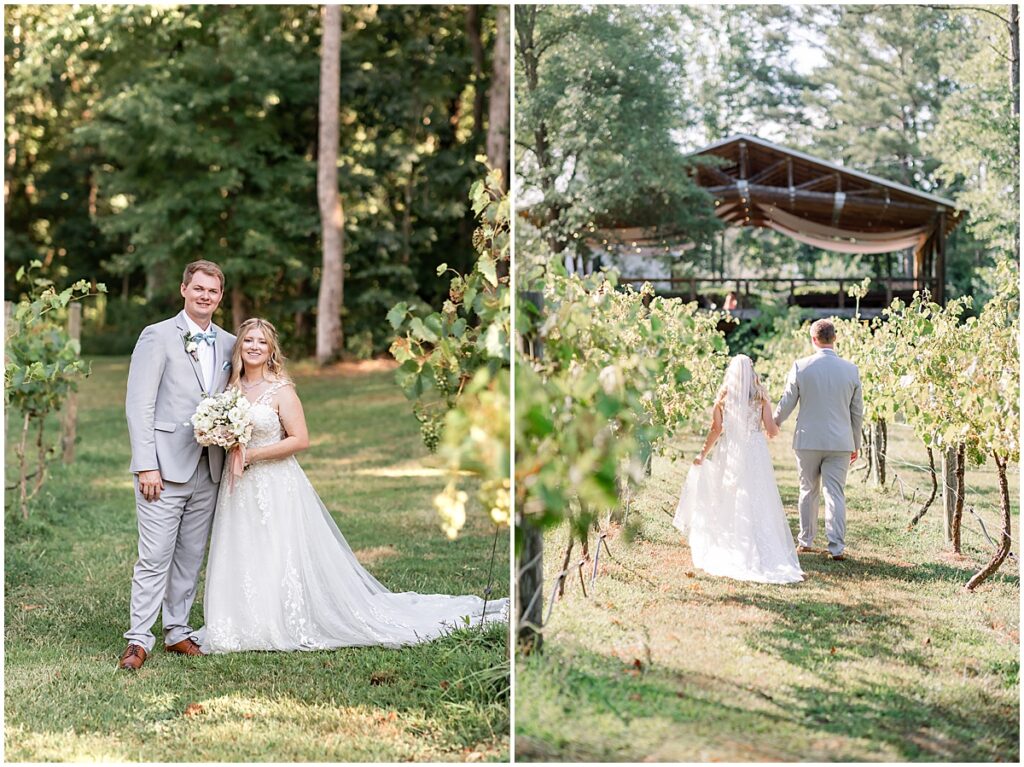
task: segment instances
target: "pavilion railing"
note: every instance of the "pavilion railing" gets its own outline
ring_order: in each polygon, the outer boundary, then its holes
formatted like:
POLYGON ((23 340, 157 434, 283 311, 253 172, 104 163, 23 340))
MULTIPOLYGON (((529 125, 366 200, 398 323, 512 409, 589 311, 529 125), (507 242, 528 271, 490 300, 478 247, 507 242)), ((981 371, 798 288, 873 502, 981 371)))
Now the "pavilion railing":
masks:
MULTIPOLYGON (((649 281, 657 290, 659 286, 668 285, 668 291, 676 295, 683 295, 693 302, 709 288, 718 292, 733 290, 740 296, 746 297, 748 305, 752 286, 764 287, 771 292, 781 292, 779 285, 788 287, 787 304, 796 304, 797 288, 803 286, 820 286, 830 289, 821 291, 837 293, 838 308, 845 308, 848 302, 854 302, 845 294, 848 288, 863 281, 863 277, 820 278, 761 277, 757 278, 733 277, 621 277, 618 282, 638 285, 649 281)), ((924 280, 906 277, 889 277, 885 278, 873 278, 869 287, 872 293, 885 293, 885 305, 890 304, 896 291, 910 291, 928 288, 935 294, 935 281, 931 279, 924 280)))

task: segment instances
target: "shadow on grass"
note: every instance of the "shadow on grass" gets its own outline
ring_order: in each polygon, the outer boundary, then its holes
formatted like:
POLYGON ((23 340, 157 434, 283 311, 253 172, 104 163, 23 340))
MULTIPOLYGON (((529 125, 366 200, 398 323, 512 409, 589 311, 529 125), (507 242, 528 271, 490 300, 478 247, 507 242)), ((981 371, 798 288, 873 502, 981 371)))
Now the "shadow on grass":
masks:
POLYGON ((841 691, 818 687, 797 687, 790 689, 800 708, 795 713, 804 720, 805 725, 823 733, 864 739, 873 743, 885 743, 907 761, 1019 762, 1018 712, 1015 706, 983 707, 968 693, 942 705, 922 700, 888 685, 865 681, 852 688, 847 687, 841 691))
POLYGON ((659 754, 651 754, 642 741, 649 740, 652 727, 664 736, 655 740, 662 745, 671 741, 673 746, 696 758, 707 739, 710 722, 718 732, 742 733, 749 730, 753 719, 758 719, 755 730, 772 730, 788 718, 783 711, 751 711, 747 703, 752 692, 709 674, 681 674, 665 666, 642 669, 602 655, 575 648, 567 659, 560 648, 553 647, 544 656, 517 659, 517 680, 530 675, 538 687, 526 680, 527 693, 520 688, 518 706, 540 706, 517 723, 516 761, 621 761, 660 760, 659 754), (649 736, 638 740, 631 736, 634 726, 649 736), (533 696, 534 688, 544 700, 523 700, 522 695, 533 696), (567 727, 567 716, 575 723, 567 727))
MULTIPOLYGON (((864 679, 835 690, 826 679, 819 685, 780 685, 777 690, 749 687, 710 673, 677 670, 661 665, 642 669, 597 653, 551 645, 543 656, 517 659, 517 716, 516 759, 521 762, 726 761, 863 761, 894 754, 905 761, 1018 761, 1017 707, 979 704, 969 689, 962 688, 939 704, 892 685, 864 679)), ((822 641, 811 652, 821 653, 822 641)))
POLYGON ((898 658, 901 662, 924 666, 925 658, 919 651, 907 649, 905 641, 912 636, 906 620, 896 613, 898 605, 881 605, 868 601, 845 604, 825 600, 779 597, 767 594, 744 594, 725 597, 723 602, 751 606, 773 614, 772 626, 748 637, 747 642, 756 649, 775 654, 790 664, 828 681, 832 665, 845 660, 898 658))

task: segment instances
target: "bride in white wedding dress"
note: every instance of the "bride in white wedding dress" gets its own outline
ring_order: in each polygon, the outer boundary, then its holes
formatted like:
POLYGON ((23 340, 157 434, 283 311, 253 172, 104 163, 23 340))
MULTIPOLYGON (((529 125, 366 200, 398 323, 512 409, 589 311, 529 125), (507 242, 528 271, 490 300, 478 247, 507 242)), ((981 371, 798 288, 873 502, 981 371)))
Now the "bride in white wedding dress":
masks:
POLYGON ((699 457, 694 460, 679 501, 673 524, 688 537, 694 565, 712 575, 768 583, 793 583, 804 579, 778 490, 766 437, 775 437, 780 431, 773 419, 770 399, 748 356, 738 355, 731 360, 714 406, 712 425, 699 457))
POLYGON ((275 328, 265 320, 251 319, 241 325, 233 358, 233 381, 252 403, 253 435, 245 454, 246 469, 230 488, 231 460, 226 462, 213 524, 204 605, 206 626, 201 648, 205 654, 252 650, 293 651, 376 645, 397 647, 430 640, 463 625, 507 619, 508 599, 486 602, 480 597, 392 593, 362 567, 293 455, 309 445, 303 409, 292 383, 285 376, 275 328))

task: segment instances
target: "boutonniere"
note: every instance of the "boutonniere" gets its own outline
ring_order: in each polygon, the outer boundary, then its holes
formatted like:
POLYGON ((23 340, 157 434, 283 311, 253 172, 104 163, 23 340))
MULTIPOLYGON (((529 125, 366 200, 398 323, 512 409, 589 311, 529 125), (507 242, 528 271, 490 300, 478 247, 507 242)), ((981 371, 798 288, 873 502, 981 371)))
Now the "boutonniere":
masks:
POLYGON ((188 352, 197 363, 199 362, 198 351, 198 342, 194 340, 194 335, 190 332, 186 332, 183 336, 183 340, 186 352, 188 352))

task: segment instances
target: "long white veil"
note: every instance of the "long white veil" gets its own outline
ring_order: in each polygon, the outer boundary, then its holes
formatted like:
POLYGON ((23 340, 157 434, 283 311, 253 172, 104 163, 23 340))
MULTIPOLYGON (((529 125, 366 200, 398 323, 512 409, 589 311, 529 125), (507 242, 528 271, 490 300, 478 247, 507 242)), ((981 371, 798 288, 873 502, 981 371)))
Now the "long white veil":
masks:
POLYGON ((756 428, 756 415, 759 402, 752 359, 745 355, 739 354, 732 358, 727 368, 723 385, 725 391, 723 424, 724 438, 729 440, 747 438, 756 428))

